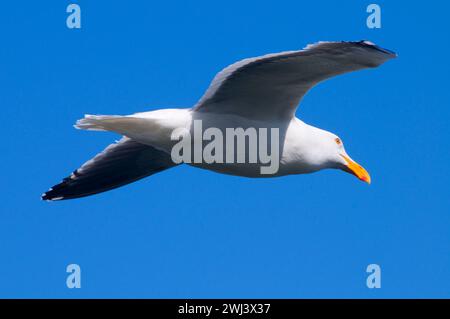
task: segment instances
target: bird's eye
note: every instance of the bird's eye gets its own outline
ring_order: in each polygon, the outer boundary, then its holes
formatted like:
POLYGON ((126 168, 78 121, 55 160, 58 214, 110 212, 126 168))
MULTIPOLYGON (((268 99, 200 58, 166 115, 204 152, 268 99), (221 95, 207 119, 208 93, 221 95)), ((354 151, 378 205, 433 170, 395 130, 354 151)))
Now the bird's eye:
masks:
POLYGON ((335 141, 337 145, 341 145, 342 143, 342 142, 339 138, 335 138, 335 141))

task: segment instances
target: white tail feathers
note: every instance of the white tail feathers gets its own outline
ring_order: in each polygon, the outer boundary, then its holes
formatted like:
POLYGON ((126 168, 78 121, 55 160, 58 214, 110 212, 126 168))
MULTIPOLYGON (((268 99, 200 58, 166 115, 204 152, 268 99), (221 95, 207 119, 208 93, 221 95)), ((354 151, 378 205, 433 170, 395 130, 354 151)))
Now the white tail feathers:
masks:
POLYGON ((114 130, 114 126, 119 120, 124 118, 124 116, 112 115, 92 115, 86 114, 84 118, 77 121, 74 127, 78 129, 86 130, 101 131, 109 131, 114 130))
POLYGON ((118 133, 122 135, 131 136, 135 134, 141 134, 144 126, 147 130, 148 126, 148 122, 144 119, 131 116, 107 115, 85 115, 85 118, 78 120, 75 125, 75 128, 84 130, 103 131, 107 131, 114 132, 118 133))

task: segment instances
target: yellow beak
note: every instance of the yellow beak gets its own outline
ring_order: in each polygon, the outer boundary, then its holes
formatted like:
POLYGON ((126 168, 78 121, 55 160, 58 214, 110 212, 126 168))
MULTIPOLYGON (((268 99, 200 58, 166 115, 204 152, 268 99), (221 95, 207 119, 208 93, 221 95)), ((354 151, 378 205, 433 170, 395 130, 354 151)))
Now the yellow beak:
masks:
POLYGON ((346 160, 347 164, 348 171, 357 177, 361 180, 369 184, 371 183, 371 178, 368 172, 360 165, 352 160, 347 156, 343 155, 340 155, 346 160))

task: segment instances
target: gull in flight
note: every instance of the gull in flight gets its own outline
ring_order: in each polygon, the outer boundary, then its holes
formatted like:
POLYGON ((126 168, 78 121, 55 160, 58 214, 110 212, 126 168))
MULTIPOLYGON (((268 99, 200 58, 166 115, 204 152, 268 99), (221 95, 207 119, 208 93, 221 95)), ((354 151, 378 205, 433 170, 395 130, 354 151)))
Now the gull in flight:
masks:
MULTIPOLYGON (((123 116, 87 115, 74 126, 79 129, 115 132, 123 136, 119 141, 111 145, 41 196, 43 200, 62 200, 83 197, 107 191, 130 183, 181 164, 174 161, 171 153, 175 143, 172 135, 175 129, 183 128, 191 132, 196 121, 200 120, 204 129, 217 128, 224 131, 228 128, 277 129, 278 155, 279 167, 275 173, 268 175, 261 174, 262 161, 251 162, 194 162, 189 165, 221 173, 249 177, 271 177, 310 173, 325 169, 339 169, 354 175, 369 184, 371 180, 367 171, 353 160, 346 152, 342 141, 337 135, 304 123, 295 116, 296 109, 304 95, 316 84, 334 76, 358 70, 377 67, 396 56, 394 52, 384 49, 368 41, 354 42, 319 42, 298 51, 290 51, 244 59, 227 67, 217 74, 199 102, 190 109, 164 109, 123 116)), ((230 152, 225 146, 221 151, 230 152)))

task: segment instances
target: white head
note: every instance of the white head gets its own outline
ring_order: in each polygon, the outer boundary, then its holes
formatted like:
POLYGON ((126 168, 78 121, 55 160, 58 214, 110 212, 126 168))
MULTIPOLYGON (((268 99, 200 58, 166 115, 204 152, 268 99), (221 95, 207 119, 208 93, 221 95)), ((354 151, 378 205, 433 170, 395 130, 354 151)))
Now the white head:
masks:
POLYGON ((330 132, 307 125, 307 141, 308 147, 304 148, 308 150, 307 152, 302 154, 304 159, 306 159, 314 170, 318 170, 327 168, 340 169, 357 177, 361 180, 370 184, 371 180, 369 173, 360 165, 351 159, 345 150, 343 142, 338 136, 330 132))

